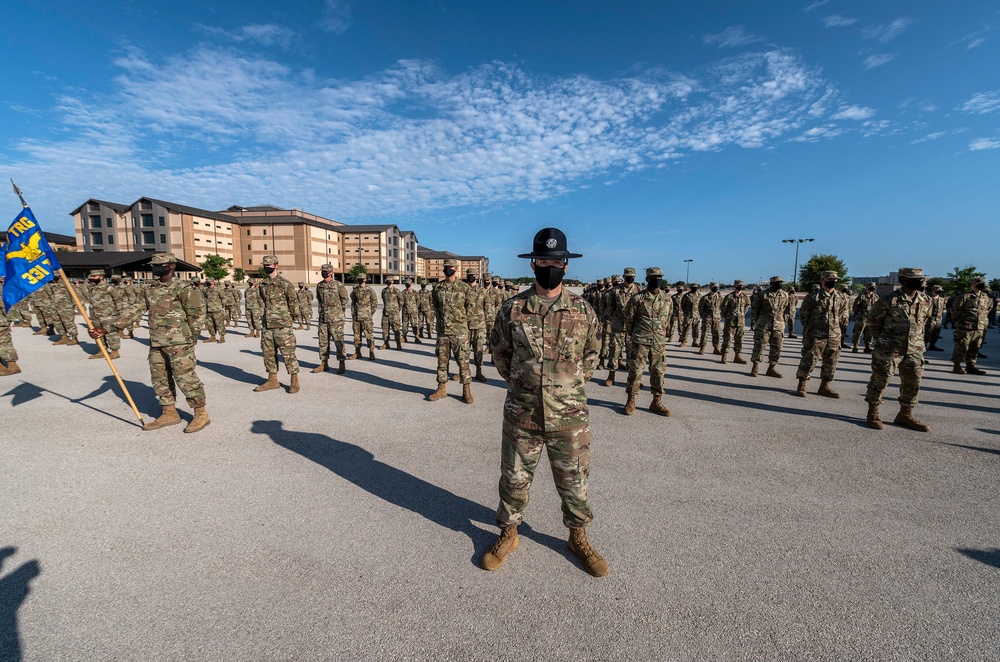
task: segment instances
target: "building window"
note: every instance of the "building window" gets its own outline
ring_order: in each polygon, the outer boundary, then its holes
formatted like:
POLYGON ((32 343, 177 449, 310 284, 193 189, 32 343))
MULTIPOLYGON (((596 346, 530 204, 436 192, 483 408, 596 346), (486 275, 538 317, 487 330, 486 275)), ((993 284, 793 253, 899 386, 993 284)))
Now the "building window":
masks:
POLYGON ((103 244, 103 235, 100 233, 92 233, 91 235, 92 243, 100 245, 103 244))
POLYGON ((114 236, 110 233, 107 237, 107 243, 110 245, 114 245, 114 236))
POLYGON ((253 262, 252 258, 248 258, 248 266, 252 266, 253 262))
POLYGON ((144 231, 140 234, 142 234, 142 244, 155 244, 155 233, 151 231, 144 231))
POLYGON ((148 201, 141 201, 140 204, 140 209, 145 210, 151 210, 152 208, 152 203, 148 201))
POLYGON ((142 214, 141 217, 143 227, 153 227, 153 214, 142 214))
POLYGON ((158 219, 159 225, 160 227, 164 227, 165 225, 165 217, 161 216, 159 216, 158 219))
POLYGON ((90 216, 91 227, 96 228, 101 228, 101 216, 90 216))
POLYGON ((160 234, 160 242, 165 244, 167 243, 167 239, 166 234, 160 234))
POLYGON ((248 244, 247 247, 247 251, 251 251, 252 249, 252 248, 250 244, 248 244))
POLYGON ((247 229, 246 232, 247 236, 250 236, 251 232, 250 229, 247 229))
POLYGON ((263 246, 263 250, 266 251, 268 250, 268 245, 265 243, 263 246))
POLYGON ((89 203, 88 204, 88 210, 91 211, 99 211, 101 206, 97 203, 91 202, 89 203))
POLYGON ((106 224, 108 228, 110 228, 114 227, 113 223, 112 218, 106 218, 106 224))
POLYGON ((263 235, 266 236, 267 234, 267 229, 263 229, 263 235))

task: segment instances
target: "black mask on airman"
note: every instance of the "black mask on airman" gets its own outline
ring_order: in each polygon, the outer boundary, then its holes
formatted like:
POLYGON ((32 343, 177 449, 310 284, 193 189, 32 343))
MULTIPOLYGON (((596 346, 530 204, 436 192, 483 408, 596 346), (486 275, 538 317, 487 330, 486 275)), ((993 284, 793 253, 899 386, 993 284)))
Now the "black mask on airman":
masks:
POLYGON ((648 276, 646 279, 648 289, 653 290, 658 290, 662 284, 663 278, 662 276, 648 276))
POLYGON ((631 284, 635 281, 635 276, 627 275, 628 276, 624 276, 624 280, 626 284, 631 284))
POLYGON ((443 270, 444 275, 449 278, 455 274, 457 270, 453 267, 444 267, 443 270))

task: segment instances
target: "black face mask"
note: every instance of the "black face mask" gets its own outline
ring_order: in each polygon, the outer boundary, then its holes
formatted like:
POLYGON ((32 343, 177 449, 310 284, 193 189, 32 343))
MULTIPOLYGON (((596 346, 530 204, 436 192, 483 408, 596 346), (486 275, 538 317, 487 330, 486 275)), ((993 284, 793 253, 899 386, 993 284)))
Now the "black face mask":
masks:
POLYGON ((875 292, 875 288, 867 288, 868 293, 875 292))
POLYGON ((663 278, 660 276, 651 276, 646 278, 648 289, 653 290, 658 290, 662 284, 663 278))
POLYGON ((168 273, 169 269, 169 265, 163 264, 156 265, 151 265, 150 268, 152 275, 156 278, 160 278, 168 273))
POLYGON ((779 283, 774 284, 770 285, 770 291, 775 292, 783 290, 782 289, 782 285, 779 283))
POLYGON ((743 290, 745 286, 741 285, 736 285, 734 289, 738 292, 743 290))
POLYGON ((263 268, 265 273, 267 274, 271 274, 272 273, 276 270, 276 266, 264 266, 263 268))
POLYGON ((986 289, 986 284, 984 283, 978 283, 974 288, 980 291, 985 291, 986 289))
POLYGON ((444 267, 443 272, 445 276, 445 277, 449 278, 455 274, 456 273, 456 269, 452 267, 444 267))
POLYGON ((625 283, 630 284, 634 283, 635 277, 633 276, 624 276, 624 279, 625 283))
POLYGON ((691 287, 690 290, 691 293, 696 293, 698 290, 699 289, 695 287, 691 287))
POLYGON ((323 279, 324 279, 328 278, 331 274, 331 272, 327 271, 321 271, 321 275, 323 279))
POLYGON ((824 288, 828 290, 832 290, 836 288, 837 282, 838 281, 824 281, 823 286, 824 288))
POLYGON ((92 285, 97 285, 102 281, 93 279, 88 279, 88 282, 92 285))
POLYGON ((901 278, 900 283, 907 289, 923 292, 924 288, 924 283, 923 279, 919 279, 901 278))
POLYGON ((718 291, 718 287, 711 287, 710 289, 713 293, 718 291))
POLYGON ((473 277, 467 277, 466 282, 470 285, 474 285, 477 281, 477 279, 473 277))
POLYGON ((565 269, 561 266, 551 266, 543 267, 535 266, 535 275, 536 281, 544 290, 550 290, 554 289, 560 285, 563 279, 565 269))

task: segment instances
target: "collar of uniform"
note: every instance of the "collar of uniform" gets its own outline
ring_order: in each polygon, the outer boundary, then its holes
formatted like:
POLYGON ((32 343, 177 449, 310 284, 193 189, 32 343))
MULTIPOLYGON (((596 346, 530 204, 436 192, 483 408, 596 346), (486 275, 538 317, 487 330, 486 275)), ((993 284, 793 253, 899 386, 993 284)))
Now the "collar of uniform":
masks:
MULTIPOLYGON (((542 314, 542 308, 541 298, 538 294, 536 289, 532 286, 529 296, 525 305, 525 309, 530 313, 535 314, 542 314)), ((569 309, 569 297, 565 285, 559 295, 547 310, 548 311, 564 310, 569 309)))

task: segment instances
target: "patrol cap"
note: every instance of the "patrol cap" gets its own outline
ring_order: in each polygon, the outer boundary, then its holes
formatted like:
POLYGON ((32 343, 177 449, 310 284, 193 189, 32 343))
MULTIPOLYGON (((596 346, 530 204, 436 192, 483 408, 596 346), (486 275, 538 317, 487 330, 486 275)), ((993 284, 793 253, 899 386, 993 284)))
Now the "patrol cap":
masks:
POLYGON ((299 282, 296 284, 300 287, 304 286, 304 283, 303 282, 299 282))
MULTIPOLYGON (((971 280, 970 284, 974 286, 974 285, 981 284, 985 284, 986 282, 985 278, 981 277, 975 277, 971 280)), ((923 277, 923 275, 921 271, 921 275, 916 277, 923 277)))
POLYGON ((740 279, 736 279, 733 284, 734 286, 745 285, 744 281, 740 279))
POLYGON ((820 277, 822 279, 839 279, 839 275, 837 271, 831 270, 825 270, 821 272, 820 277))
POLYGON ((332 264, 328 263, 321 265, 321 270, 324 271, 333 271, 334 268, 332 264))
POLYGON ((814 291, 816 291, 820 290, 820 286, 818 283, 814 283, 812 287, 813 292, 814 291))
POLYGON ((262 257, 262 264, 266 266, 278 264, 278 260, 277 256, 271 255, 262 257))
MULTIPOLYGON (((898 271, 899 278, 924 279, 925 275, 921 268, 900 268, 898 271)), ((972 279, 974 284, 977 279, 972 279)), ((978 279, 978 280, 982 281, 982 279, 978 279)))
POLYGON ((177 259, 173 253, 155 253, 151 258, 149 264, 154 265, 176 263, 177 259))
POLYGON ((650 267, 646 269, 645 274, 647 278, 655 276, 663 277, 662 269, 659 267, 650 267))
POLYGON ((492 278, 492 282, 494 285, 498 285, 502 283, 501 277, 495 276, 492 278))
POLYGON ((412 285, 413 281, 411 279, 407 278, 406 280, 405 278, 404 284, 408 285, 412 285))
POLYGON ((940 285, 933 285, 932 287, 932 291, 937 292, 943 292, 943 287, 940 285))
POLYGON ((622 281, 622 277, 616 274, 614 275, 613 275, 611 279, 613 283, 621 283, 622 281))
POLYGON ((102 269, 94 269, 89 272, 88 277, 104 277, 106 272, 102 269))
POLYGON ((784 283, 783 277, 779 276, 773 276, 769 278, 769 283, 772 284, 780 283, 784 283))
POLYGON ((483 276, 484 281, 490 280, 492 276, 491 275, 490 273, 484 273, 483 276))
POLYGON ((700 284, 696 282, 690 282, 692 283, 688 283, 689 288, 699 288, 700 286, 700 284))
POLYGON ((446 267, 453 267, 458 268, 460 265, 458 261, 454 259, 444 259, 443 266, 446 267))
POLYGON ((471 268, 470 268, 466 270, 466 276, 474 276, 478 278, 478 273, 475 269, 471 268))
POLYGON ((609 285, 612 283, 612 279, 609 277, 605 277, 602 281, 604 285, 609 285))
POLYGON ((876 283, 872 282, 869 282, 867 285, 867 287, 876 287, 876 283))
POLYGON ((633 276, 633 278, 636 274, 635 269, 631 267, 626 267, 623 272, 623 276, 633 276))
POLYGON ((565 259, 582 257, 582 254, 570 253, 567 249, 567 240, 565 234, 559 229, 550 227, 541 229, 534 237, 532 252, 518 255, 519 258, 538 259, 565 259))
POLYGON ((720 285, 716 282, 710 282, 709 287, 716 287, 716 288, 720 285))

